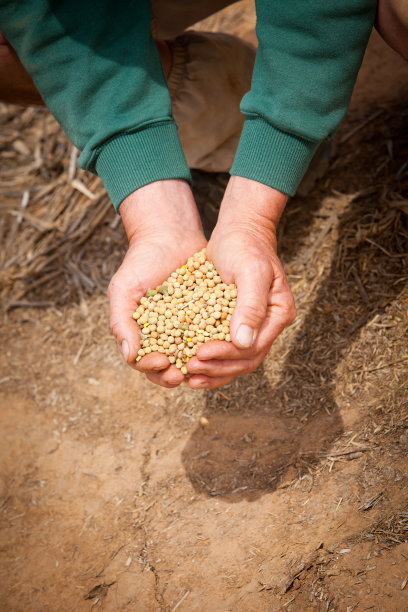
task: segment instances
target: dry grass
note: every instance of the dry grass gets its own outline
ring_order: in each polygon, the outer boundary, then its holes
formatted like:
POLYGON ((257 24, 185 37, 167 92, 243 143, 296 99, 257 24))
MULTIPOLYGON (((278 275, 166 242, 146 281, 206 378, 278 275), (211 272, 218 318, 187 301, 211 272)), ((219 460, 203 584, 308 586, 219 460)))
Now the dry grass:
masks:
POLYGON ((404 511, 393 513, 380 521, 366 533, 366 538, 374 540, 377 545, 379 543, 387 548, 403 543, 408 541, 408 508, 404 511))
POLYGON ((104 290, 108 276, 114 271, 120 257, 120 249, 111 246, 122 242, 123 234, 102 184, 98 178, 85 173, 76 168, 77 151, 67 140, 57 123, 46 110, 38 108, 26 108, 0 105, 1 145, 3 163, 0 189, 2 214, 0 224, 1 245, 0 256, 0 289, 5 309, 28 305, 35 306, 59 305, 97 290, 104 290), (104 238, 95 244, 90 240, 101 227, 106 229, 104 238))

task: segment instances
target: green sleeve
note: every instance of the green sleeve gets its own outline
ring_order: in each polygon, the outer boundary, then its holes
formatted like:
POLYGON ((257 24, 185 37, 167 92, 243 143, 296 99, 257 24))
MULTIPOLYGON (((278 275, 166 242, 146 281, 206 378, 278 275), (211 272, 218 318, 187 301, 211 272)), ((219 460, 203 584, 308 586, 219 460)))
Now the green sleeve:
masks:
POLYGON ((294 194, 319 143, 332 136, 346 112, 375 16, 376 0, 304 0, 300 2, 289 0, 257 0, 257 34, 259 42, 251 88, 242 100, 241 109, 246 116, 243 130, 231 173, 259 181, 290 195, 294 194))
POLYGON ((129 193, 140 187, 155 180, 180 177, 189 180, 190 176, 171 111, 171 102, 157 49, 150 33, 150 0, 19 0, 0 0, 0 21, 2 29, 33 79, 49 109, 61 124, 68 137, 81 151, 79 165, 101 177, 116 208, 129 193))

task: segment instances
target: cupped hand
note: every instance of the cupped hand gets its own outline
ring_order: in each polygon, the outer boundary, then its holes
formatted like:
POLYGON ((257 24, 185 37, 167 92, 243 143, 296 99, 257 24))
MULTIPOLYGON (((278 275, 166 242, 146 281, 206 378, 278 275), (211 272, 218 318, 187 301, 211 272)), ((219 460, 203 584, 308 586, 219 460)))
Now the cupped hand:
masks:
POLYGON ((151 353, 136 363, 137 353, 140 347, 140 330, 132 316, 146 290, 162 283, 177 268, 184 264, 188 257, 205 247, 206 243, 198 213, 189 185, 181 179, 169 179, 149 184, 135 191, 122 202, 119 209, 129 241, 128 250, 120 267, 111 280, 108 290, 110 305, 110 325, 124 359, 132 367, 146 374, 147 378, 157 384, 167 387, 175 387, 185 380, 185 376, 161 353, 151 353))
POLYGON ((235 377, 253 371, 263 360, 277 336, 294 320, 296 313, 293 297, 283 269, 276 252, 276 227, 288 196, 267 186, 243 177, 232 176, 227 188, 220 211, 219 219, 207 247, 207 258, 212 260, 225 284, 236 283, 238 291, 237 303, 230 325, 232 343, 216 341, 207 343, 200 348, 196 356, 189 361, 187 368, 190 375, 189 384, 191 388, 215 388, 228 383, 235 377))

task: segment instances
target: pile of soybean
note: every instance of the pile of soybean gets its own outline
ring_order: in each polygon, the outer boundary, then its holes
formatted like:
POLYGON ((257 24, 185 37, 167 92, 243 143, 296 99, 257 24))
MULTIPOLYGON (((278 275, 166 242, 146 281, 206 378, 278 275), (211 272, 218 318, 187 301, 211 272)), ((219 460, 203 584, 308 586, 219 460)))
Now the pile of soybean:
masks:
POLYGON ((236 286, 223 283, 213 263, 206 259, 206 251, 204 249, 189 258, 185 265, 173 272, 168 279, 155 289, 149 289, 133 315, 141 330, 141 345, 136 362, 145 355, 156 351, 167 355, 170 363, 175 364, 184 374, 188 373, 185 365, 191 357, 195 355, 202 344, 211 340, 220 340, 231 341, 229 325, 236 304, 237 292, 236 286))

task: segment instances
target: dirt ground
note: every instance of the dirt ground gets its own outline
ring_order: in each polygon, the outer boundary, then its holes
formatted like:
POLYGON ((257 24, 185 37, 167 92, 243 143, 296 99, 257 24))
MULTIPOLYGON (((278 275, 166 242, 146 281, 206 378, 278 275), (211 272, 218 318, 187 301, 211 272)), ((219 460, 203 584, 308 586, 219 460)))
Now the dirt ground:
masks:
MULTIPOLYGON (((108 306, 102 290, 127 245, 111 210, 85 243, 79 259, 61 259, 61 271, 48 282, 39 274, 31 292, 23 294, 16 269, 7 282, 1 277, 4 301, 9 306, 1 326, 0 382, 1 422, 0 478, 0 599, 2 611, 103 610, 233 612, 295 612, 408 611, 408 111, 408 66, 375 35, 370 42, 349 112, 335 139, 336 148, 328 170, 308 195, 291 199, 279 230, 281 255, 298 305, 298 319, 278 340, 258 371, 213 392, 157 388, 123 364, 108 328, 108 306), (81 287, 71 281, 74 268, 96 280, 94 287, 81 287), (199 426, 201 414, 208 418, 208 427, 199 426)), ((15 228, 10 207, 31 184, 13 192, 3 176, 0 232, 7 237, 15 228)), ((15 163, 10 144, 3 146, 3 167, 18 174, 33 159, 36 142, 22 134, 27 151, 15 163)), ((49 176, 33 169, 33 178, 46 186, 49 176)), ((10 129, 10 115, 3 113, 3 129, 10 129)), ((34 217, 20 218, 21 232, 34 217)), ((89 188, 94 180, 81 174, 81 179, 89 188)), ((39 111, 30 121, 45 121, 39 111)))

